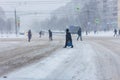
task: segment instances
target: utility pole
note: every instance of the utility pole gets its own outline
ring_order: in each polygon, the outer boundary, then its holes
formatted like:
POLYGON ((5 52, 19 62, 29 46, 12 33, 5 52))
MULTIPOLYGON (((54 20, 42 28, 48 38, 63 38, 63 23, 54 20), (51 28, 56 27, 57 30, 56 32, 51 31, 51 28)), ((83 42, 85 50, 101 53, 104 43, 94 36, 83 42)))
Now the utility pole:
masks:
POLYGON ((17 37, 17 19, 16 10, 16 8, 14 12, 15 16, 15 31, 17 37))
POLYGON ((88 32, 90 27, 90 9, 88 5, 87 6, 87 12, 86 10, 87 14, 87 23, 86 32, 88 32))

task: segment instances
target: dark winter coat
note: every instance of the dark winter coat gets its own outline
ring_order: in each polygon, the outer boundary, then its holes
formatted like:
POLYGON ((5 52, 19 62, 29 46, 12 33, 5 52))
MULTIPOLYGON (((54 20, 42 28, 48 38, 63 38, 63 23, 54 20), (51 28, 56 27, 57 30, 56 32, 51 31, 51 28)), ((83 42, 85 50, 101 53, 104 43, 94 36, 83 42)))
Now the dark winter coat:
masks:
POLYGON ((80 27, 77 34, 80 36, 81 36, 81 31, 82 33, 81 29, 80 27))
POLYGON ((29 30, 28 33, 28 38, 31 39, 32 35, 31 30, 29 30))
POLYGON ((64 48, 68 47, 66 46, 71 46, 72 49, 73 47, 71 34, 69 31, 69 29, 66 29, 66 36, 65 47, 64 48))
POLYGON ((115 28, 114 33, 117 34, 117 30, 115 28))
POLYGON ((69 31, 66 35, 66 39, 67 43, 68 41, 72 42, 71 33, 69 31))
POLYGON ((52 37, 52 32, 53 31, 49 30, 49 37, 52 37))

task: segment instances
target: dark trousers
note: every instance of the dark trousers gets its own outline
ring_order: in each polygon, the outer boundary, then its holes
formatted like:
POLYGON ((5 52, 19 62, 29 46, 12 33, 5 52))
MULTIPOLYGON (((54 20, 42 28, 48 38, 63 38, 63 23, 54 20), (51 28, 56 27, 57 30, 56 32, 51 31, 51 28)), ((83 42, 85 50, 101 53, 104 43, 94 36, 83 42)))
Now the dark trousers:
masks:
POLYGON ((79 40, 79 37, 82 42, 82 36, 78 35, 77 40, 79 40))
POLYGON ((31 38, 32 37, 28 37, 28 42, 30 42, 31 38))
POLYGON ((51 40, 53 40, 51 35, 50 37, 49 35, 49 40, 53 41, 51 40))
MULTIPOLYGON (((66 40, 64 48, 66 48, 68 46, 68 42, 70 41, 67 41, 66 40)), ((71 44, 72 44, 71 47, 72 49, 73 47, 72 40, 71 42, 70 40, 71 44)))

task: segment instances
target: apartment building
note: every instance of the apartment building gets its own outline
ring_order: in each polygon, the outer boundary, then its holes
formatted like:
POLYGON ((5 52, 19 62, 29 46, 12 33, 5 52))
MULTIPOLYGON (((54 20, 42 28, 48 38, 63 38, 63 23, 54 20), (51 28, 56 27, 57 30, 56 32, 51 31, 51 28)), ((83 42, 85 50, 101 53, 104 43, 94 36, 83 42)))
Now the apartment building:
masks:
POLYGON ((103 23, 104 21, 103 26, 104 24, 107 28, 112 29, 117 28, 118 24, 118 5, 117 7, 118 0, 103 0, 103 23))
POLYGON ((118 27, 120 30, 120 0, 118 0, 118 27))

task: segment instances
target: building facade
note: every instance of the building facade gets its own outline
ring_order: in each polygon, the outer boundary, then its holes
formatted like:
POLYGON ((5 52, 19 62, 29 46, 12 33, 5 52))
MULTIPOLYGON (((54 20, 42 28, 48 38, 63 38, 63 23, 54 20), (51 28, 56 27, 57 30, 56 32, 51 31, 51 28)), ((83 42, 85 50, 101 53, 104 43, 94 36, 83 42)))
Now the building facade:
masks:
POLYGON ((118 0, 118 27, 120 30, 120 0, 118 0))
POLYGON ((103 23, 107 28, 112 29, 119 27, 118 26, 118 5, 117 7, 118 0, 103 0, 103 22, 105 23, 103 23))
MULTIPOLYGON (((94 30, 96 28, 99 30, 104 30, 102 29, 107 30, 112 30, 116 28, 118 28, 118 25, 119 24, 120 27, 120 17, 119 18, 117 17, 120 16, 120 14, 120 12, 119 13, 118 10, 118 6, 117 4, 120 4, 120 1, 120 0, 90 0, 88 4, 87 5, 85 5, 84 9, 81 11, 86 12, 86 15, 84 15, 84 18, 88 16, 89 17, 85 19, 89 21, 86 22, 87 25, 87 22, 90 22, 92 27, 95 26, 94 30), (96 20, 99 21, 99 24, 95 25, 97 24, 94 25, 94 24, 96 20), (119 23, 118 24, 118 18, 119 20, 119 23), (88 5, 88 8, 87 6, 88 5)), ((120 5, 119 5, 119 12, 120 11, 120 5)))

